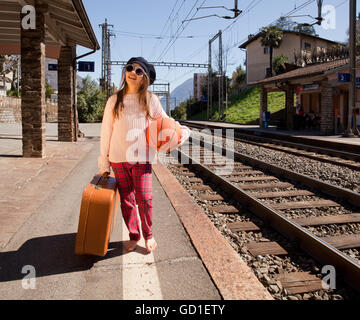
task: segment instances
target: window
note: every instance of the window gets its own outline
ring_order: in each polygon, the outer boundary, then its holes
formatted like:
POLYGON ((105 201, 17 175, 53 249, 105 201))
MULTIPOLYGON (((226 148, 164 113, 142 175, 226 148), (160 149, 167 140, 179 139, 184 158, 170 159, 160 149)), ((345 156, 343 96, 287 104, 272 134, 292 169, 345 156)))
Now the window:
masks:
POLYGON ((304 49, 307 50, 311 50, 311 44, 307 42, 305 42, 304 45, 304 49))
POLYGON ((269 54, 270 52, 270 48, 269 47, 265 47, 264 50, 264 54, 269 54))
POLYGON ((266 67, 265 70, 265 77, 271 77, 272 75, 270 73, 270 67, 266 67))

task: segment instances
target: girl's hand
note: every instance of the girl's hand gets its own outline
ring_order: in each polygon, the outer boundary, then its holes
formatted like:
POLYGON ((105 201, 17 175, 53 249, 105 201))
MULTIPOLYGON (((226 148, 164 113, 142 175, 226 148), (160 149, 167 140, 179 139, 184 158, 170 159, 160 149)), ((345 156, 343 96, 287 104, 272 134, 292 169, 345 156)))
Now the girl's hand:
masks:
POLYGON ((105 172, 102 173, 103 177, 106 178, 109 176, 110 172, 105 171, 105 172))
POLYGON ((191 132, 187 127, 183 126, 181 126, 182 132, 181 138, 178 144, 178 148, 179 147, 187 140, 188 140, 191 134, 191 132))
POLYGON ((182 135, 180 140, 178 144, 178 148, 179 147, 186 141, 188 137, 186 135, 182 135))

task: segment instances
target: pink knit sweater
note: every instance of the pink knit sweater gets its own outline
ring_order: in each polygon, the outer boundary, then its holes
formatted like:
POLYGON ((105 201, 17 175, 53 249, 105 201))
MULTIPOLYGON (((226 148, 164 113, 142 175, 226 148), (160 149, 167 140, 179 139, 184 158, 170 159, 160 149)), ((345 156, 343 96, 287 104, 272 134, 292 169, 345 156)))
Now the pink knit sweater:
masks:
MULTIPOLYGON (((147 145, 145 133, 149 123, 142 105, 139 105, 138 94, 127 94, 124 98, 124 109, 120 112, 118 120, 113 117, 113 109, 116 103, 117 95, 110 96, 106 104, 102 121, 101 130, 100 155, 98 158, 98 166, 102 174, 104 171, 110 172, 110 162, 138 162, 143 163, 147 161, 153 163, 156 161, 156 151, 147 145)), ((151 93, 150 102, 150 115, 156 119, 160 117, 168 117, 162 107, 159 99, 155 94, 151 93)), ((186 141, 189 137, 191 132, 189 128, 185 126, 181 126, 182 132, 182 139, 180 145, 186 141)))

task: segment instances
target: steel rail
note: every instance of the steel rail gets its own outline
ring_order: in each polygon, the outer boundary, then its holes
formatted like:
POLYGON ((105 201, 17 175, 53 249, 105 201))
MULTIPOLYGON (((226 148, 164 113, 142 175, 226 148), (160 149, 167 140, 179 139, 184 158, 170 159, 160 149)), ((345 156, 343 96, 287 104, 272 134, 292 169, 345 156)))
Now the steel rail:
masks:
MULTIPOLYGON (((234 135, 236 140, 242 142, 257 145, 262 142, 246 141, 248 140, 240 138, 243 136, 251 138, 260 139, 271 142, 272 143, 304 150, 313 152, 322 153, 342 158, 349 159, 356 161, 360 161, 360 155, 356 153, 347 152, 333 149, 302 144, 294 142, 280 140, 256 135, 254 136, 246 133, 236 132, 236 128, 230 128, 234 130, 234 135)), ((226 130, 227 128, 220 127, 212 128, 205 125, 183 122, 186 126, 200 129, 205 128, 209 129, 212 133, 216 129, 226 130)), ((275 148, 277 147, 267 146, 263 146, 263 147, 285 152, 296 154, 296 152, 286 150, 286 151, 275 148)), ((356 170, 360 170, 360 167, 344 163, 341 165, 346 166, 352 169, 356 170)), ((329 159, 319 159, 327 162, 334 164, 340 165, 337 161, 329 159)), ((315 160, 319 160, 314 156, 306 155, 302 156, 308 157, 315 160)), ((221 134, 225 137, 224 133, 221 134)))
MULTIPOLYGON (((261 131, 246 129, 239 127, 232 127, 231 125, 236 123, 228 123, 227 122, 228 126, 223 126, 215 124, 220 122, 219 121, 214 121, 213 120, 214 124, 208 124, 192 123, 185 120, 177 120, 181 123, 188 126, 193 125, 197 125, 203 128, 214 129, 234 129, 235 134, 252 134, 255 136, 268 138, 303 144, 306 143, 307 146, 312 146, 318 148, 328 148, 332 150, 345 150, 350 153, 360 155, 360 145, 356 145, 333 141, 317 140, 303 136, 287 135, 274 132, 270 131, 261 131), (336 149, 332 149, 328 147, 330 145, 336 149)), ((221 122, 223 124, 225 122, 221 122)))
MULTIPOLYGON (((249 208, 249 210, 262 219, 272 227, 291 241, 293 245, 300 248, 321 263, 334 266, 343 276, 345 281, 356 290, 360 291, 360 264, 334 247, 283 215, 255 198, 223 177, 217 175, 211 170, 181 151, 177 149, 177 157, 179 162, 184 161, 196 168, 205 176, 221 185, 226 190, 239 200, 241 204, 249 208)), ((281 168, 263 163, 266 168, 273 169, 275 173, 285 174, 287 179, 291 173, 290 177, 294 178, 300 175, 281 168)), ((234 153, 236 159, 247 160, 251 163, 254 159, 257 166, 262 162, 247 156, 243 158, 240 154, 234 153)), ((323 186, 329 188, 329 185, 315 179, 306 177, 307 182, 314 180, 316 187, 323 186)), ((213 146, 203 141, 199 141, 200 145, 211 150, 213 146)), ((352 193, 346 190, 343 190, 342 194, 352 193)), ((222 147, 222 154, 226 153, 226 149, 222 147)), ((340 188, 335 187, 329 190, 335 190, 340 188)), ((190 141, 198 139, 190 137, 190 141)), ((356 194, 352 196, 360 197, 360 195, 356 194)))
MULTIPOLYGON (((237 160, 249 163, 253 166, 257 166, 269 171, 275 174, 294 181, 296 182, 300 182, 313 189, 317 189, 333 197, 337 198, 341 198, 347 200, 351 204, 357 207, 360 207, 360 194, 325 182, 318 179, 314 178, 277 166, 238 152, 234 150, 229 153, 234 155, 234 160, 237 160)), ((208 149, 213 147, 209 143, 190 137, 191 140, 199 140, 200 145, 207 146, 208 149)), ((221 149, 222 155, 225 157, 228 152, 225 147, 217 146, 219 150, 221 149)))

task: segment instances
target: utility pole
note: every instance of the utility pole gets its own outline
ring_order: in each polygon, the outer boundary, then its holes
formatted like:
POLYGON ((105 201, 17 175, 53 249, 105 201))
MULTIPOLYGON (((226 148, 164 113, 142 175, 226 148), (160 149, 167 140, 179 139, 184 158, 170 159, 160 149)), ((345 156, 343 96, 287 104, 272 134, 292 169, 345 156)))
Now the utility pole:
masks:
POLYGON ((170 83, 158 83, 150 85, 152 86, 152 92, 160 96, 165 96, 166 98, 166 112, 169 117, 171 116, 171 108, 170 101, 171 97, 170 92, 170 83), (158 88, 160 89, 156 89, 156 87, 158 88), (166 86, 166 90, 165 88, 166 86))
POLYGON ((349 7, 349 63, 350 71, 349 94, 348 118, 347 128, 343 135, 345 137, 353 137, 354 135, 352 131, 352 122, 353 110, 355 110, 356 92, 356 46, 356 33, 355 35, 356 29, 356 0, 350 0, 349 7))
MULTIPOLYGON (((212 108, 212 82, 211 75, 212 71, 211 64, 211 46, 212 42, 216 40, 219 36, 219 76, 220 77, 222 77, 222 32, 220 29, 219 32, 210 40, 209 41, 209 52, 208 73, 208 93, 207 114, 207 121, 209 118, 209 112, 212 108)), ((219 79, 219 108, 218 106, 219 112, 219 118, 220 116, 220 109, 221 103, 220 105, 221 100, 223 103, 223 94, 222 90, 220 93, 221 80, 219 79)))
POLYGON ((228 101, 228 82, 226 78, 224 76, 225 80, 224 78, 225 82, 225 103, 226 107, 225 112, 225 116, 224 120, 226 123, 227 117, 228 101))
POLYGON ((107 92, 107 97, 109 97, 111 93, 111 62, 110 41, 110 37, 115 35, 108 30, 108 27, 115 27, 112 25, 107 23, 107 19, 105 19, 105 23, 98 25, 103 28, 102 29, 102 71, 100 83, 102 90, 107 92))
POLYGON ((212 81, 211 76, 212 72, 211 65, 211 39, 209 42, 209 48, 208 67, 208 85, 207 110, 207 116, 206 120, 209 120, 209 113, 212 107, 212 81))
POLYGON ((166 111, 168 116, 171 117, 171 112, 170 97, 170 84, 166 87, 168 87, 167 94, 167 111, 166 111))
POLYGON ((219 96, 218 115, 218 119, 220 120, 223 108, 223 100, 224 102, 223 93, 223 69, 222 64, 223 60, 222 53, 222 33, 220 29, 219 34, 219 57, 218 61, 219 67, 218 65, 219 71, 219 96))

